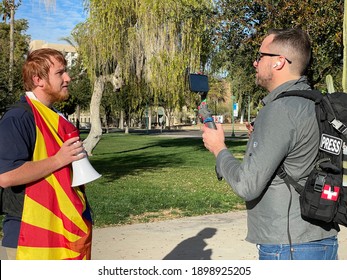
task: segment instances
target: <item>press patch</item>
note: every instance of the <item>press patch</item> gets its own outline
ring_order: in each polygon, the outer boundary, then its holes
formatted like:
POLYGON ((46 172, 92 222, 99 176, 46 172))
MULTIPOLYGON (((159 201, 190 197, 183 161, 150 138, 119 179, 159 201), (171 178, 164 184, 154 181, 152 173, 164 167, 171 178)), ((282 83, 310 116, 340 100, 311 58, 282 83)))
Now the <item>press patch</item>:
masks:
POLYGON ((342 146, 342 139, 330 135, 324 134, 322 134, 321 137, 320 146, 320 150, 324 151, 331 154, 338 155, 340 154, 342 146))

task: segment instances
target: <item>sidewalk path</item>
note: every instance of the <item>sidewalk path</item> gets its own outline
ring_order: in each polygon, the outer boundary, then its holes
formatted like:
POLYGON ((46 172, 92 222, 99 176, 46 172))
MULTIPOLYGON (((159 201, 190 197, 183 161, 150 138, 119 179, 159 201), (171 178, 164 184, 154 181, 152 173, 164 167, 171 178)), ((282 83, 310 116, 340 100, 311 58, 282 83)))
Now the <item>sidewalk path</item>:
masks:
MULTIPOLYGON (((244 240, 246 233, 246 211, 240 211, 227 213, 185 218, 149 223, 102 228, 95 228, 93 231, 93 239, 92 260, 155 260, 172 259, 183 260, 187 259, 192 260, 256 260, 258 256, 257 250, 254 244, 250 244, 244 240)), ((339 260, 347 260, 347 228, 342 226, 339 235, 339 260)), ((6 259, 3 249, 0 245, 0 260, 6 259)))
MULTIPOLYGON (((246 211, 240 211, 223 214, 219 214, 185 218, 172 220, 141 224, 128 225, 105 228, 94 229, 93 238, 92 260, 151 260, 174 259, 185 260, 183 259, 198 260, 256 260, 258 256, 257 250, 254 244, 250 244, 244 240, 247 232, 246 225, 246 211)), ((342 226, 339 235, 340 248, 339 249, 339 259, 343 260, 347 260, 347 229, 342 226)))

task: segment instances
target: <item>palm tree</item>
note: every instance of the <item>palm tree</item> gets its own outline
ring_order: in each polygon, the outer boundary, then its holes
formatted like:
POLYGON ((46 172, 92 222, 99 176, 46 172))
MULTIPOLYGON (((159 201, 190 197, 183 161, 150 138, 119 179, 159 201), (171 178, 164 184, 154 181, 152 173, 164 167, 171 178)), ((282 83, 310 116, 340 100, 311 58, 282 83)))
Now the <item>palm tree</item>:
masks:
POLYGON ((2 18, 2 20, 6 23, 7 23, 7 19, 11 18, 10 17, 10 10, 8 6, 8 2, 9 1, 5 0, 1 3, 0 4, 0 14, 2 18))
MULTIPOLYGON (((15 0, 3 0, 1 8, 1 12, 3 13, 3 18, 5 18, 5 22, 9 14, 10 20, 10 50, 9 71, 9 92, 10 96, 12 94, 13 86, 13 76, 12 71, 13 73, 14 53, 14 25, 15 9, 21 4, 21 0, 18 0, 17 4, 16 5, 15 0)), ((50 5, 55 5, 55 0, 44 0, 44 3, 47 9, 50 5)), ((40 2, 43 0, 39 0, 40 2)))
POLYGON ((10 11, 10 51, 9 70, 9 94, 12 95, 13 85, 13 73, 14 53, 14 19, 15 1, 13 0, 9 0, 7 1, 10 11))

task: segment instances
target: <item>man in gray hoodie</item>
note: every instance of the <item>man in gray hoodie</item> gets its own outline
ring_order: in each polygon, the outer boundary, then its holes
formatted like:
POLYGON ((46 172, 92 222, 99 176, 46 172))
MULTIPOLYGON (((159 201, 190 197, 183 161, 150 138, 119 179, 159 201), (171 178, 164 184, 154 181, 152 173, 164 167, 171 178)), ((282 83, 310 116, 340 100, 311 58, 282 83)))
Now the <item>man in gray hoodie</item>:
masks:
POLYGON ((315 162, 319 143, 319 130, 315 115, 315 106, 312 101, 299 97, 291 97, 274 100, 278 95, 287 91, 311 89, 304 74, 309 65, 311 57, 311 46, 309 36, 302 29, 273 29, 268 32, 261 45, 256 59, 253 64, 256 71, 256 83, 270 92, 262 101, 264 106, 260 111, 254 123, 253 131, 250 136, 245 156, 242 162, 236 159, 227 148, 224 141, 224 131, 219 123, 216 130, 203 126, 203 139, 205 147, 216 156, 216 172, 225 179, 235 192, 246 201, 248 216, 248 231, 246 240, 257 245, 259 252, 259 259, 277 260, 282 259, 323 259, 330 260, 337 259, 338 243, 337 239, 338 225, 331 223, 308 222, 302 219, 300 212, 299 195, 294 188, 288 189, 283 180, 276 176, 276 171, 282 162, 287 173, 299 183, 304 184, 315 162))

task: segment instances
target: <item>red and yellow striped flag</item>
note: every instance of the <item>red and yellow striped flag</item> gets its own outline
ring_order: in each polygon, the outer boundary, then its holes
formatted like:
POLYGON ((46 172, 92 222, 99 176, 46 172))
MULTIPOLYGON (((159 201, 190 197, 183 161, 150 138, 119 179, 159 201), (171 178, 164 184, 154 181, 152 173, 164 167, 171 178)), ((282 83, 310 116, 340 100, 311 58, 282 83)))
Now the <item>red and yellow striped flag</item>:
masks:
MULTIPOLYGON (((71 187, 71 180, 72 174, 71 167, 67 166, 36 182, 27 185, 24 201, 23 212, 17 250, 17 259, 37 260, 70 259, 82 260, 91 258, 92 222, 91 219, 90 210, 86 200, 83 187, 71 187)), ((54 155, 60 148, 63 143, 64 135, 77 129, 70 122, 38 101, 27 98, 28 102, 32 108, 36 125, 36 140, 33 158, 34 162, 54 155)))

